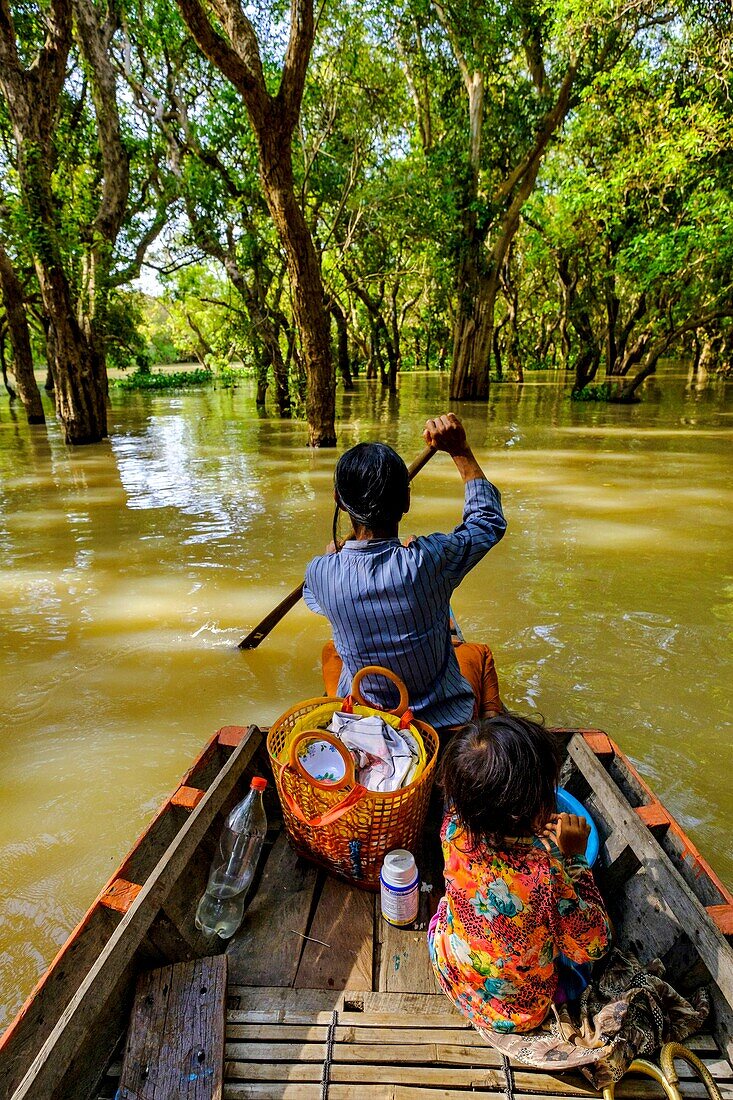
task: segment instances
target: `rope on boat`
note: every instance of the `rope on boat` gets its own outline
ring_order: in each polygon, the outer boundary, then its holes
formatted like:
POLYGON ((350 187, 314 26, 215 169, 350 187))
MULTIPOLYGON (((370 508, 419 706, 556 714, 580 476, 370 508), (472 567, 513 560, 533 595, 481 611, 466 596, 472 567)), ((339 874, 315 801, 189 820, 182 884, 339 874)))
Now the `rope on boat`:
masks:
POLYGON ((508 1057, 503 1053, 501 1054, 503 1070, 505 1078, 504 1094, 507 1100, 515 1100, 513 1071, 508 1057))
POLYGON ((322 1068, 321 1083, 321 1100, 328 1100, 331 1067, 336 1028, 338 1024, 338 1012, 334 1008, 329 1028, 326 1043, 326 1052, 322 1068))

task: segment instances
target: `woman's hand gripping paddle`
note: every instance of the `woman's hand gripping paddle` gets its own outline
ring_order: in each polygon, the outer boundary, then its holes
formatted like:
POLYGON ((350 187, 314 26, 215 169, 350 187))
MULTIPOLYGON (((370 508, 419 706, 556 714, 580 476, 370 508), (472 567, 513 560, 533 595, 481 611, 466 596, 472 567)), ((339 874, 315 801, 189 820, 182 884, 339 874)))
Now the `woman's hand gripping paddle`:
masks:
MULTIPOLYGON (((297 588, 292 591, 239 643, 238 648, 247 650, 256 648, 269 634, 274 628, 299 601, 302 596, 304 585, 302 581, 297 588)), ((408 475, 410 482, 434 455, 437 450, 432 447, 427 447, 408 468, 408 475)))

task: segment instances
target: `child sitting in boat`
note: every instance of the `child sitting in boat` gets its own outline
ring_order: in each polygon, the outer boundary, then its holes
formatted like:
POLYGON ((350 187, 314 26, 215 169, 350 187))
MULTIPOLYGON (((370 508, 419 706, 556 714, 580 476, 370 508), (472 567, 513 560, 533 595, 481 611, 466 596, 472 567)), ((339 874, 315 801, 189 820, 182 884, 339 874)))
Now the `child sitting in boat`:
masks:
MULTIPOLYGON (((410 506, 409 478, 404 461, 389 447, 380 443, 361 443, 340 457, 335 475, 334 541, 326 554, 313 559, 306 569, 304 599, 310 609, 330 619, 334 642, 326 645, 323 656, 324 681, 328 695, 347 695, 356 671, 373 664, 388 668, 406 683, 413 714, 436 727, 451 727, 502 709, 493 658, 488 646, 463 642, 451 636, 450 595, 468 573, 503 536, 506 526, 498 490, 488 481, 470 449, 463 426, 452 413, 429 420, 423 433, 427 444, 450 454, 465 485, 464 521, 450 533, 413 538, 403 545, 398 538, 399 522, 410 506), (337 550, 337 522, 340 509, 349 515, 355 534, 337 550)), ((393 707, 390 685, 375 678, 365 684, 371 701, 384 708, 393 707)))
POLYGON ((588 979, 580 965, 600 958, 609 948, 610 929, 607 915, 584 854, 590 829, 584 817, 555 813, 559 759, 557 746, 551 734, 536 723, 505 713, 459 731, 446 747, 439 768, 447 809, 441 832, 445 869, 446 892, 430 925, 428 939, 431 959, 441 987, 455 1005, 478 1029, 524 1032, 542 1025, 552 1002, 566 1001, 581 992, 588 979))

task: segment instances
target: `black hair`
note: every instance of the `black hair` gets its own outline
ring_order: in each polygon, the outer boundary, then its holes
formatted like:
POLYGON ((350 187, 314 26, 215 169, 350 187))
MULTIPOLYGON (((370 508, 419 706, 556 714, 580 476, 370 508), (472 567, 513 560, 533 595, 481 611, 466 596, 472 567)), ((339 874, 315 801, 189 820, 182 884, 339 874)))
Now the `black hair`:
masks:
POLYGON ((560 762, 559 744, 555 736, 536 722, 506 712, 473 724, 469 724, 455 734, 445 748, 438 769, 438 780, 444 792, 447 806, 455 816, 471 847, 475 848, 483 843, 498 847, 506 838, 534 834, 556 811, 556 791, 560 762))
POLYGON ((333 526, 334 545, 338 545, 337 526, 339 509, 346 511, 354 524, 361 525, 371 530, 389 529, 398 523, 409 506, 409 475, 404 461, 391 447, 382 443, 360 443, 343 454, 337 463, 334 480, 336 503, 333 526))

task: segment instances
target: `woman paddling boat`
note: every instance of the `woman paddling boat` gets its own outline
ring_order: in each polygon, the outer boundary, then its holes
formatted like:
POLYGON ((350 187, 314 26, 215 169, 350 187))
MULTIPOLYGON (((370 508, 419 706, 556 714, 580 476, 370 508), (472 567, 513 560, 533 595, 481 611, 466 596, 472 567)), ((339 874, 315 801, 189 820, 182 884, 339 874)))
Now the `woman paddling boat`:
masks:
MULTIPOLYGON (((451 456, 465 486, 463 521, 449 534, 436 533, 399 542, 399 523, 410 507, 409 481, 404 461, 383 443, 361 443, 344 454, 336 465, 334 539, 326 554, 313 558, 306 570, 304 598, 310 609, 329 618, 334 639, 323 650, 324 685, 329 696, 346 695, 357 670, 376 663, 390 669, 406 683, 415 715, 439 729, 458 726, 475 717, 483 717, 502 709, 493 657, 487 645, 460 641, 451 631, 450 599, 454 589, 504 535, 506 527, 499 490, 487 479, 469 446, 462 423, 451 412, 427 421, 423 435, 428 445, 451 456), (353 537, 338 545, 337 518, 344 510, 353 524, 353 537)), ((392 706, 386 685, 373 679, 368 684, 369 697, 380 707, 392 706)))

